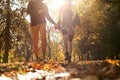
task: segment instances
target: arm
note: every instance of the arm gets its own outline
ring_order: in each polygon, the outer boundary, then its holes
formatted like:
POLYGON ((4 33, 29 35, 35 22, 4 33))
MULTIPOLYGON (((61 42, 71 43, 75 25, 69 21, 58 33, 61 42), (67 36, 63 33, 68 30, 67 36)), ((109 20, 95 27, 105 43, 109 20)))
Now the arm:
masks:
POLYGON ((73 21, 73 25, 75 28, 76 25, 80 26, 80 18, 78 14, 76 13, 75 17, 73 21))
POLYGON ((57 25, 57 28, 60 29, 61 23, 60 16, 59 19, 56 25, 57 25))
POLYGON ((51 18, 49 14, 48 7, 46 5, 46 17, 52 24, 56 24, 55 23, 52 18, 51 18))

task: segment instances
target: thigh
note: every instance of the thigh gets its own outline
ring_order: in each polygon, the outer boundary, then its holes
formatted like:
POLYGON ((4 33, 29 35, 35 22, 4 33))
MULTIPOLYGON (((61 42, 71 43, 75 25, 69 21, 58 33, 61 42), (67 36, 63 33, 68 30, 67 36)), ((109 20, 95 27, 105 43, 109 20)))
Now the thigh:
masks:
POLYGON ((46 39, 46 24, 44 23, 42 24, 40 24, 40 33, 41 39, 46 39))
POLYGON ((75 30, 72 26, 70 29, 69 27, 69 32, 68 37, 69 35, 69 41, 72 41, 75 33, 75 30))
POLYGON ((39 25, 37 25, 32 27, 31 28, 31 29, 33 41, 38 41, 39 33, 39 25))

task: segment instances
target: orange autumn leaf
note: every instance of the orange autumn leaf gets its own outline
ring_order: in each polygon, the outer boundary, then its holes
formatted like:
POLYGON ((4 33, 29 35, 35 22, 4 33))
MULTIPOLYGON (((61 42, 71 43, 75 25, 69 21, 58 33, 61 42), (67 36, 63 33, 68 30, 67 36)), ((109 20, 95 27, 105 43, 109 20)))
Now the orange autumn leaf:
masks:
POLYGON ((41 69, 43 67, 38 63, 33 63, 32 66, 34 69, 41 69))

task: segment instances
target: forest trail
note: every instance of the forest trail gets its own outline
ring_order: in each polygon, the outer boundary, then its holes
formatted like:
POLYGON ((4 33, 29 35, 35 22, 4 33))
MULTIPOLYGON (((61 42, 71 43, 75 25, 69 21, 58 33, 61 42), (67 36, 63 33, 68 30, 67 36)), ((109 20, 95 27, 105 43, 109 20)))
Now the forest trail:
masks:
POLYGON ((14 63, 1 63, 0 66, 0 80, 112 80, 120 80, 120 61, 118 60, 97 60, 95 61, 84 61, 69 63, 69 64, 58 62, 54 62, 50 61, 46 62, 42 62, 36 63, 37 62, 29 63, 22 62, 14 63))

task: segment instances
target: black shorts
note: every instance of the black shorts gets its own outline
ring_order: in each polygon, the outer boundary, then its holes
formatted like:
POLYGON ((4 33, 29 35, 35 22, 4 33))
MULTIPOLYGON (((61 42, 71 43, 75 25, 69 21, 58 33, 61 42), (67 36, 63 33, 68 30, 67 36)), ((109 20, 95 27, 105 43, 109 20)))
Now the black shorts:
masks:
POLYGON ((75 35, 69 35, 68 31, 65 29, 63 29, 62 32, 63 35, 68 35, 68 40, 71 41, 73 40, 73 36, 75 35))

